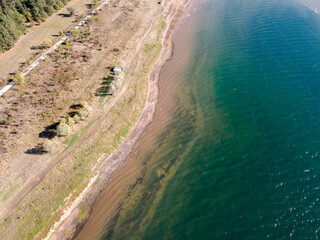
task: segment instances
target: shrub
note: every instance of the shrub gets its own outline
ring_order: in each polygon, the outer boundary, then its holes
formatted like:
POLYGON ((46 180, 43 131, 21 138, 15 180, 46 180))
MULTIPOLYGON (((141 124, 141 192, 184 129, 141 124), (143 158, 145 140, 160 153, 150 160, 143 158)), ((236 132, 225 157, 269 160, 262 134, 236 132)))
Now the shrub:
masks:
POLYGON ((115 82, 115 86, 117 89, 122 85, 122 81, 120 79, 116 81, 115 82))
POLYGON ((79 115, 78 114, 74 116, 74 119, 75 123, 79 123, 81 119, 79 115))
POLYGON ((72 36, 73 36, 80 33, 80 31, 78 29, 74 28, 70 31, 72 36))
POLYGON ((119 75, 117 76, 121 75, 120 76, 124 77, 124 73, 121 71, 116 71, 115 70, 114 75, 119 75))
POLYGON ((72 117, 68 116, 66 120, 67 120, 67 124, 70 126, 71 126, 75 124, 75 121, 72 117))
POLYGON ((108 93, 112 95, 112 93, 113 95, 116 90, 117 90, 114 82, 113 81, 110 85, 108 93))
POLYGON ((98 6, 99 3, 98 0, 93 0, 93 4, 94 6, 98 6))
POLYGON ((68 49, 70 45, 70 43, 68 39, 67 39, 61 44, 65 47, 63 48, 67 48, 68 49))
POLYGON ((81 111, 80 110, 78 114, 80 118, 80 120, 85 120, 88 116, 89 115, 87 111, 83 109, 81 111))
POLYGON ((23 84, 25 82, 25 78, 20 74, 16 74, 13 79, 16 84, 23 84))
POLYGON ((66 136, 70 134, 71 130, 70 126, 65 123, 60 123, 57 128, 57 132, 58 136, 66 136))
POLYGON ((5 125, 8 124, 8 120, 6 119, 2 120, 0 122, 1 125, 5 125))
POLYGON ((91 22, 95 21, 100 17, 95 13, 92 17, 87 20, 88 23, 91 22))
POLYGON ((92 111, 92 107, 90 107, 88 103, 85 101, 81 101, 79 105, 85 110, 88 112, 91 112, 92 111))
POLYGON ((118 89, 122 84, 123 77, 120 75, 116 76, 114 78, 114 83, 116 88, 118 89))
POLYGON ((59 120, 59 124, 61 124, 62 125, 67 123, 67 121, 65 117, 61 117, 59 120))
POLYGON ((75 13, 75 9, 71 7, 68 7, 67 9, 70 17, 74 15, 75 13))
POLYGON ((48 48, 52 46, 53 45, 53 41, 49 38, 45 38, 47 39, 44 39, 43 44, 46 48, 48 48))
POLYGON ((112 78, 116 81, 125 79, 124 78, 124 75, 122 74, 120 74, 115 76, 112 78))
POLYGON ((55 139, 51 139, 53 140, 48 140, 45 142, 44 142, 43 146, 43 150, 46 152, 50 152, 54 151, 54 150, 56 147, 58 143, 55 139))

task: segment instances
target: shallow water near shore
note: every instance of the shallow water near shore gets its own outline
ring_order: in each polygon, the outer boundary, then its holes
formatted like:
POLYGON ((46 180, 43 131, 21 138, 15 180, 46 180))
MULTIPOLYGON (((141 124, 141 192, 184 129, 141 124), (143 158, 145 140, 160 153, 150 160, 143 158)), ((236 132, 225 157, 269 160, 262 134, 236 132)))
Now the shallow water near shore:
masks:
POLYGON ((173 56, 161 73, 159 102, 153 124, 148 128, 128 160, 141 163, 137 181, 129 189, 118 210, 98 231, 102 232, 102 239, 300 239, 317 239, 320 234, 320 146, 319 142, 320 130, 320 16, 295 0, 205 0, 193 3, 175 34, 173 56))

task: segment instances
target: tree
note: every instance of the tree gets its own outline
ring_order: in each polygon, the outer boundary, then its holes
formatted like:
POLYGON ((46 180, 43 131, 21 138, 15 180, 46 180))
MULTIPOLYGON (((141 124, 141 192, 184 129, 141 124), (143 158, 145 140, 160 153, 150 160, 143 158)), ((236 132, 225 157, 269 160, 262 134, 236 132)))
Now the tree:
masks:
POLYGON ((71 7, 69 7, 67 8, 69 15, 69 17, 73 16, 75 13, 75 9, 71 7))
POLYGON ((93 4, 94 6, 98 6, 99 3, 98 0, 93 0, 93 4))
POLYGON ((53 45, 53 41, 49 38, 45 38, 43 42, 43 45, 47 48, 51 47, 53 45))
POLYGON ((116 91, 117 89, 114 82, 112 82, 109 87, 108 94, 109 94, 113 95, 116 91))
POLYGON ((79 115, 80 120, 84 120, 89 116, 88 112, 84 109, 80 110, 78 113, 78 117, 79 115))
POLYGON ((66 136, 70 134, 71 130, 70 126, 65 123, 60 123, 58 127, 57 128, 57 132, 58 136, 66 136))
POLYGON ((43 150, 47 152, 53 152, 56 147, 58 143, 55 139, 51 139, 53 140, 48 140, 45 142, 44 142, 43 146, 43 150))
POLYGON ((73 27, 71 31, 70 31, 72 36, 73 36, 80 33, 80 31, 78 29, 74 28, 73 27))
POLYGON ((13 39, 9 32, 8 31, 5 26, 4 27, 0 21, 0 45, 3 50, 7 50, 11 48, 13 44, 14 44, 13 39))
POLYGON ((44 9, 45 11, 49 16, 53 14, 55 11, 52 5, 48 6, 47 5, 44 9))
POLYGON ((14 77, 14 82, 17 84, 23 84, 25 80, 25 78, 20 74, 16 74, 14 77))

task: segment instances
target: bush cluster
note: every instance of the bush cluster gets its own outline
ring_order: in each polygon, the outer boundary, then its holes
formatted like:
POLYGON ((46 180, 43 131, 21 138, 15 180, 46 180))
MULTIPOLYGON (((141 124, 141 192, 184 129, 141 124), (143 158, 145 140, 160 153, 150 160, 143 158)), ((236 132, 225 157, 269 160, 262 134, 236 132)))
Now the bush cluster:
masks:
POLYGON ((58 141, 57 143, 56 139, 52 139, 50 140, 46 140, 48 141, 44 142, 43 146, 43 150, 46 152, 53 152, 57 145, 58 145, 58 141))
POLYGON ((69 115, 65 117, 60 118, 59 123, 56 130, 57 130, 57 134, 59 137, 64 136, 68 136, 71 132, 71 127, 75 124, 79 122, 81 121, 79 120, 84 120, 89 116, 89 112, 93 111, 92 110, 92 109, 87 102, 83 101, 76 105, 80 107, 79 108, 76 113, 72 117, 69 115))
POLYGON ((122 72, 116 72, 111 83, 110 82, 109 91, 108 93, 110 94, 114 94, 114 93, 122 84, 124 77, 124 73, 122 72))
MULTIPOLYGON (((123 71, 117 71, 113 73, 112 80, 109 86, 109 90, 108 93, 110 94, 114 94, 114 93, 122 84, 124 78, 124 74, 123 71)), ((126 64, 127 63, 123 60, 119 60, 121 61, 118 61, 117 66, 121 68, 123 70, 125 68, 126 64)))

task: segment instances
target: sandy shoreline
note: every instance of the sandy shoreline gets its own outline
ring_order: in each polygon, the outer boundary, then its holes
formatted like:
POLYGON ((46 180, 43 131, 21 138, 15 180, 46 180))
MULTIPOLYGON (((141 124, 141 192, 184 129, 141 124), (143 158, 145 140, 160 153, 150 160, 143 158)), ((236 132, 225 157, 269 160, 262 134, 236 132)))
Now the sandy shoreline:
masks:
MULTIPOLYGON (((181 1, 173 1, 169 3, 167 14, 164 16, 167 26, 163 33, 162 43, 163 47, 158 59, 153 66, 148 76, 148 90, 146 102, 140 118, 127 138, 118 151, 108 157, 101 166, 96 175, 91 179, 95 179, 94 184, 91 180, 87 188, 81 193, 81 197, 67 205, 71 205, 50 231, 50 235, 47 239, 66 239, 75 238, 79 233, 85 224, 90 214, 89 213, 85 220, 80 221, 76 218, 84 205, 90 209, 106 183, 111 177, 114 172, 119 169, 126 161, 131 151, 136 144, 140 136, 148 125, 152 123, 156 105, 158 101, 159 88, 158 84, 160 72, 165 63, 170 59, 172 51, 172 36, 191 0, 183 0, 181 1)), ((137 46, 137 50, 140 49, 143 40, 141 40, 137 46)), ((145 37, 151 29, 154 22, 152 22, 149 29, 146 33, 145 37)))

